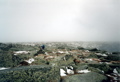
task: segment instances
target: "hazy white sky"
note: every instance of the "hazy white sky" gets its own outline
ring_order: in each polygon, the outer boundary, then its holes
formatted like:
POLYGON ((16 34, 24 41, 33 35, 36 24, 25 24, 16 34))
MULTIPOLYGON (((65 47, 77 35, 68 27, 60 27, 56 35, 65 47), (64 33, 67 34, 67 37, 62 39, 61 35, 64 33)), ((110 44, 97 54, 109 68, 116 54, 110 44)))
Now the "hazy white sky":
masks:
POLYGON ((41 41, 120 41, 120 0, 0 0, 0 42, 22 42, 41 41))

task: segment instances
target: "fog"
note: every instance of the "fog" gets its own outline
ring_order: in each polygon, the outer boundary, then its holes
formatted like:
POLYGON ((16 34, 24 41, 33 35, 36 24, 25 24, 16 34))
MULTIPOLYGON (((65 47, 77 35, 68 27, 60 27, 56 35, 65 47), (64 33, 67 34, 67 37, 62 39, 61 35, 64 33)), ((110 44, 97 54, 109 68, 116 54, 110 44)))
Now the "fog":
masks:
POLYGON ((49 41, 120 41, 120 22, 119 24, 120 18, 120 0, 0 0, 0 42, 28 42, 49 41))

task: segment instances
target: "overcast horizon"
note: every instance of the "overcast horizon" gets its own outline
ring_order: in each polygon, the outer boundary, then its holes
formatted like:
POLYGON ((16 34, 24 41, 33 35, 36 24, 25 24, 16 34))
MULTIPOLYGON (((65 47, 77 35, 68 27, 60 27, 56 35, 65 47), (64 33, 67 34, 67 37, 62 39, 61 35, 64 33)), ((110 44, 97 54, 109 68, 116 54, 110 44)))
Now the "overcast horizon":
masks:
POLYGON ((101 41, 116 42, 120 42, 120 14, 120 0, 0 0, 0 42, 42 42, 47 41, 45 42, 52 41, 56 42, 75 41, 101 41))

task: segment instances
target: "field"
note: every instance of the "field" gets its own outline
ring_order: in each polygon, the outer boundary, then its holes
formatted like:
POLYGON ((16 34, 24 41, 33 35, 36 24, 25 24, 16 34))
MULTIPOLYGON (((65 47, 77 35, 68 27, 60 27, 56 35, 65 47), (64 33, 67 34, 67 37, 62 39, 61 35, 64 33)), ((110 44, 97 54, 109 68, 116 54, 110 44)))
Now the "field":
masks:
POLYGON ((110 52, 93 47, 84 47, 79 45, 79 43, 75 42, 51 42, 47 43, 0 43, 0 82, 47 82, 94 82, 115 82, 113 81, 119 82, 120 80, 120 52, 110 52))

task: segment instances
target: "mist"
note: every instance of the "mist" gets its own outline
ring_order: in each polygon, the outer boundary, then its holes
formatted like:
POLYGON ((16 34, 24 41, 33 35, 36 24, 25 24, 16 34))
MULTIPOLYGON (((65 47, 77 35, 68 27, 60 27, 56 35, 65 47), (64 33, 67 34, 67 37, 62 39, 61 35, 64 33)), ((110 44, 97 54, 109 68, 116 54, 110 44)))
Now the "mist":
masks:
POLYGON ((120 22, 119 24, 120 18, 120 1, 118 0, 0 0, 0 42, 27 42, 48 41, 120 41, 120 22))

